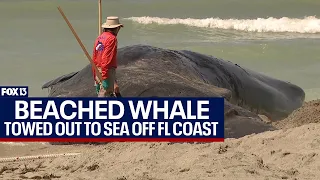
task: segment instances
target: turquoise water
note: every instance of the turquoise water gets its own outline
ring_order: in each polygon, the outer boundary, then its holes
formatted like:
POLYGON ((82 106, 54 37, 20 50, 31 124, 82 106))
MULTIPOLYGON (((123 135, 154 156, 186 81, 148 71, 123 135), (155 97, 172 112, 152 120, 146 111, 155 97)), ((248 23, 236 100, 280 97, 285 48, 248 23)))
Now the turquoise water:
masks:
MULTIPOLYGON (((110 15, 115 15, 120 17, 125 26, 119 33, 119 46, 138 44, 144 44, 175 49, 186 49, 208 54, 231 61, 260 72, 301 86, 307 92, 307 100, 320 98, 320 70, 320 40, 320 19, 320 1, 312 0, 273 0, 269 1, 257 0, 222 0, 218 1, 206 0, 127 0, 103 1, 103 17, 110 15)), ((97 26, 98 8, 97 1, 79 0, 60 1, 56 0, 1 0, 0 5, 0 64, 0 85, 29 85, 31 96, 46 96, 48 92, 41 90, 42 84, 54 78, 67 73, 79 70, 89 62, 56 7, 60 5, 89 52, 91 53, 94 40, 98 32, 97 26)))

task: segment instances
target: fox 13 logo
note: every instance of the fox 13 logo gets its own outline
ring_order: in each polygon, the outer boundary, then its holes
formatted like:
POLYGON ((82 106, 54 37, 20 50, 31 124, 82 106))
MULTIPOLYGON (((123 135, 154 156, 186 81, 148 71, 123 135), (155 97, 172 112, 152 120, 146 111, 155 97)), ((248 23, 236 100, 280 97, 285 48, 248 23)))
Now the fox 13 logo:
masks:
POLYGON ((26 86, 0 86, 0 91, 1 95, 0 97, 28 97, 28 87, 26 86))

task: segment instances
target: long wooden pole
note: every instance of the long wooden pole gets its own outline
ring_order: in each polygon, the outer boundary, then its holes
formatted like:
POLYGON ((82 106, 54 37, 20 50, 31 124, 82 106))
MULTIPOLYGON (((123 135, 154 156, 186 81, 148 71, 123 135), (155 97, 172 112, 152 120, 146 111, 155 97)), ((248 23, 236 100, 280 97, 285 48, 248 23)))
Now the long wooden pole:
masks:
POLYGON ((65 15, 62 10, 60 6, 59 5, 58 9, 66 22, 68 25, 73 34, 77 40, 81 47, 88 59, 91 63, 95 70, 98 77, 100 81, 99 84, 102 80, 102 77, 99 71, 98 70, 98 69, 93 62, 93 61, 83 44, 75 31, 65 15))
POLYGON ((101 0, 98 0, 98 8, 99 12, 98 17, 99 15, 98 20, 98 31, 99 35, 101 35, 101 31, 102 27, 101 29, 102 19, 102 15, 101 4, 101 0))

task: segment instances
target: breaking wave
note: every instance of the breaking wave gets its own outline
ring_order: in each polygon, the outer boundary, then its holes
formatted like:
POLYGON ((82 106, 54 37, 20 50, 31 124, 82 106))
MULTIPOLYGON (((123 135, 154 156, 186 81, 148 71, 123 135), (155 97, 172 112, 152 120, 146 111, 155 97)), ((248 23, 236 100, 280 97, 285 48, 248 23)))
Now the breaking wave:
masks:
POLYGON ((189 26, 219 29, 238 30, 252 32, 281 32, 304 33, 320 33, 320 19, 318 19, 314 16, 310 16, 303 19, 292 18, 284 17, 278 19, 272 17, 268 18, 246 19, 224 19, 216 18, 196 19, 188 18, 184 19, 174 18, 169 18, 151 17, 146 16, 142 17, 136 17, 124 18, 135 22, 143 24, 148 24, 155 23, 161 25, 173 25, 180 24, 189 26))

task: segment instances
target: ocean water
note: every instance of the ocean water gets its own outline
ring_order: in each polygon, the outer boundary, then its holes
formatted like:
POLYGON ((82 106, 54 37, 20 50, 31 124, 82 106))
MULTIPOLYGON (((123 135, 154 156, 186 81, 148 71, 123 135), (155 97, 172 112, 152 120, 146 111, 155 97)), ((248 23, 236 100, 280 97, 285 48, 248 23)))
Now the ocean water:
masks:
MULTIPOLYGON (((225 59, 276 78, 293 83, 303 88, 306 93, 306 100, 310 100, 320 98, 320 0, 314 0, 206 0, 102 0, 103 21, 106 16, 119 16, 125 26, 119 33, 119 47, 136 44, 145 44, 174 49, 187 49, 225 59)), ((58 10, 57 5, 61 7, 91 55, 94 40, 98 34, 98 0, 0 0, 0 85, 28 85, 30 89, 30 96, 47 96, 47 90, 41 90, 42 84, 59 76, 79 70, 89 63, 86 57, 58 10)))

